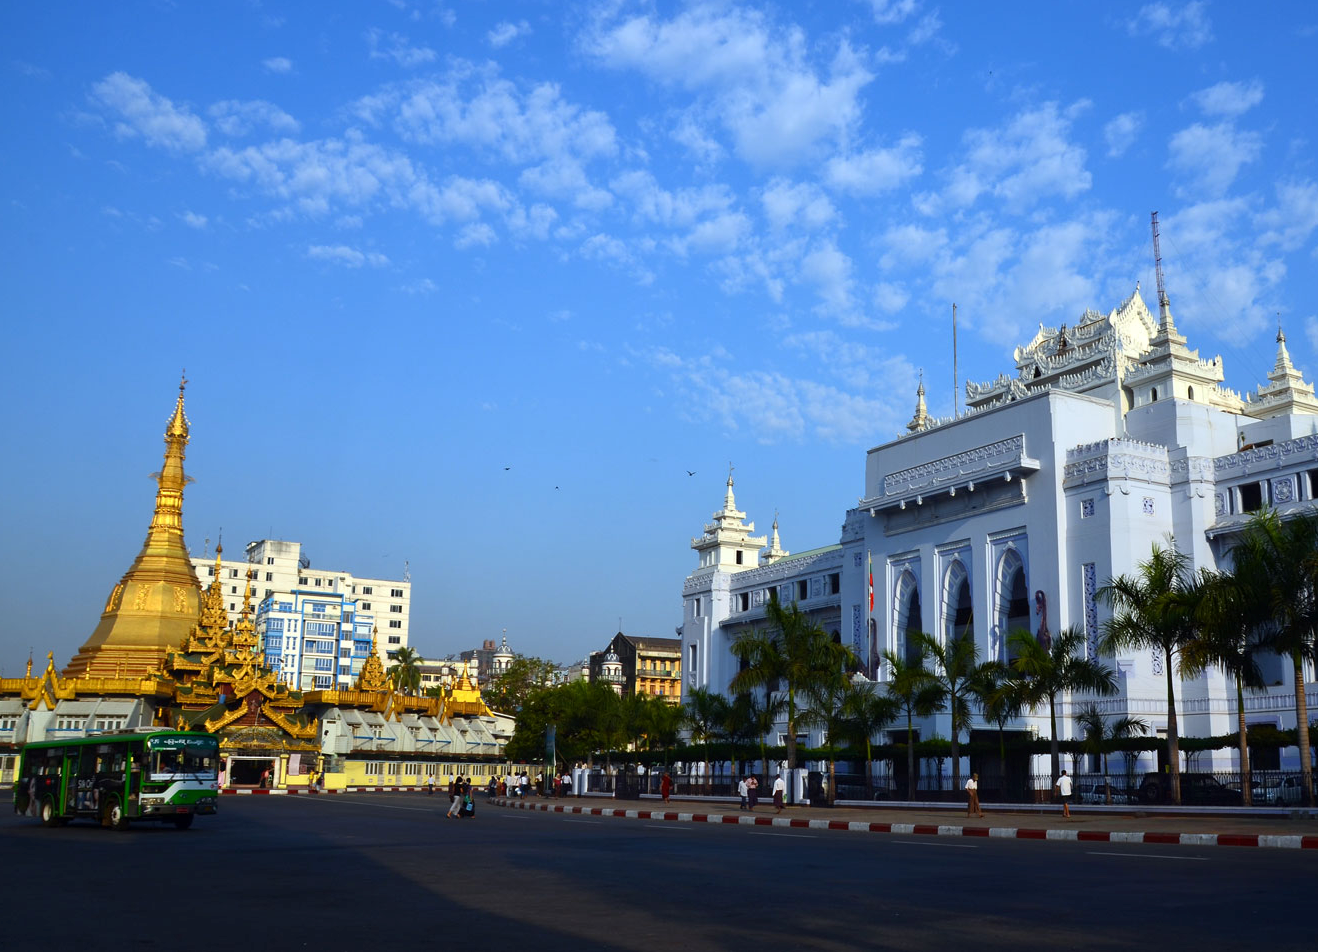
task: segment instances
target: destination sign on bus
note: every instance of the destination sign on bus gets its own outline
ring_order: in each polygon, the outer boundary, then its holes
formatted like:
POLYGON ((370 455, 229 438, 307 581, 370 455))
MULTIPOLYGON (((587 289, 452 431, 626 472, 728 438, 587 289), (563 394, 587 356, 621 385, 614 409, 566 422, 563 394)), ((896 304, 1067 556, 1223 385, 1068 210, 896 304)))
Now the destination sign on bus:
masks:
POLYGON ((149 747, 154 750, 175 749, 188 749, 201 752, 212 752, 216 750, 217 742, 213 736, 206 735, 198 736, 169 735, 149 738, 149 747))

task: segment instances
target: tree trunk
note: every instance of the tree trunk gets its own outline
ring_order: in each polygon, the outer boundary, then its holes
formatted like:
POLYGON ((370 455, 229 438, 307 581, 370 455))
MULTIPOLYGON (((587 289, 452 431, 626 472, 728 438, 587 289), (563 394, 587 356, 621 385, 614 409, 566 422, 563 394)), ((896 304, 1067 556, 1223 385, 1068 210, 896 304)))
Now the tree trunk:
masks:
POLYGON ((787 721, 788 733, 786 746, 789 770, 796 768, 796 740, 795 717, 794 694, 790 688, 788 694, 788 717, 787 721))
POLYGON ((960 782, 959 744, 957 727, 954 716, 953 720, 951 734, 951 755, 953 762, 952 768, 953 778, 952 786, 954 798, 961 789, 960 782))
POLYGON ((1297 724, 1297 737, 1301 764, 1301 802, 1306 807, 1314 807, 1313 774, 1307 707, 1303 669, 1303 655, 1297 650, 1293 655, 1297 724))
POLYGON ((1175 701, 1171 650, 1166 650, 1165 655, 1165 671, 1167 684, 1168 716, 1167 724, 1171 798, 1175 805, 1181 805, 1178 728, 1175 701))
POLYGON ((913 719, 910 711, 908 707, 908 748, 907 755, 908 777, 908 802, 913 802, 915 798, 916 780, 914 770, 913 727, 913 719))
POLYGON ((1243 806, 1252 806, 1252 772, 1250 767, 1246 725, 1243 701, 1243 685, 1242 678, 1237 674, 1236 683, 1238 720, 1240 774, 1243 806))
POLYGON ((1059 743, 1055 710, 1055 695, 1049 694, 1051 741, 1050 745, 1051 767, 1051 775, 1052 783, 1056 785, 1059 775, 1060 762, 1059 743))

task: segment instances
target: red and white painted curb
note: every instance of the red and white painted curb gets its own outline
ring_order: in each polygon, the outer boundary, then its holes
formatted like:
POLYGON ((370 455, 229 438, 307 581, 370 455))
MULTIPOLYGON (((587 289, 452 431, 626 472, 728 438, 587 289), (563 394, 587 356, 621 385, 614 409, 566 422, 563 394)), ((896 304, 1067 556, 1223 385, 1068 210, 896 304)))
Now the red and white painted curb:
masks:
POLYGON ((1259 834, 1233 834, 1105 831, 1003 827, 972 827, 952 825, 885 823, 740 814, 694 813, 580 807, 529 801, 495 800, 496 805, 519 809, 580 815, 701 823, 745 825, 906 835, 951 836, 1083 842, 1200 846, 1234 846, 1318 850, 1318 836, 1259 834))

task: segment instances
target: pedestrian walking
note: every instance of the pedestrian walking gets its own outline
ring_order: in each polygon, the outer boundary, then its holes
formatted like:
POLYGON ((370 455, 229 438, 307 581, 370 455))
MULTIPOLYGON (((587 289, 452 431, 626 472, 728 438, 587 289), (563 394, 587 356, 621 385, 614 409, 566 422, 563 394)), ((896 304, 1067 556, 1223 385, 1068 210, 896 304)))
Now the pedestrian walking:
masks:
POLYGON ((753 813, 758 801, 758 778, 753 775, 747 780, 748 796, 748 810, 753 813))
POLYGON ((978 773, 972 773, 971 777, 967 781, 965 785, 965 789, 968 795, 967 817, 976 816, 983 819, 984 814, 980 805, 978 789, 978 773))
POLYGON ((746 810, 748 805, 748 798, 749 790, 747 782, 747 778, 743 777, 738 781, 737 789, 740 799, 739 810, 746 810))
POLYGON ((785 782, 780 771, 775 778, 772 787, 773 802, 777 813, 781 813, 784 808, 785 786, 785 782))
POLYGON ((1063 816, 1066 819, 1070 819, 1069 805, 1072 794, 1072 779, 1068 776, 1067 771, 1063 769, 1055 784, 1055 788, 1060 798, 1062 804, 1063 816))
POLYGON ((462 785, 460 777, 455 777, 450 782, 449 787, 450 805, 445 818, 455 818, 459 816, 462 802, 462 785))
POLYGON ((660 784, 660 790, 663 802, 668 803, 672 787, 672 778, 668 772, 664 770, 660 784))
POLYGON ((434 777, 433 772, 427 773, 426 782, 426 786, 428 795, 433 795, 434 789, 434 777))

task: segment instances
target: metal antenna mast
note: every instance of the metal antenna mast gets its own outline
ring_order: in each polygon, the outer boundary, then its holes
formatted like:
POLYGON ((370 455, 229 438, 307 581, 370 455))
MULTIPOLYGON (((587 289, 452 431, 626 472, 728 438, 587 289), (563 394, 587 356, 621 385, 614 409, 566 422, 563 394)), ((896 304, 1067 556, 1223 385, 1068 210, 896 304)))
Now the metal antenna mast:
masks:
POLYGON ((1166 321, 1169 311, 1169 303, 1166 292, 1161 262, 1158 220, 1158 214, 1155 210, 1151 215, 1151 222, 1155 262, 1156 278, 1160 316, 1160 322, 1166 321))

